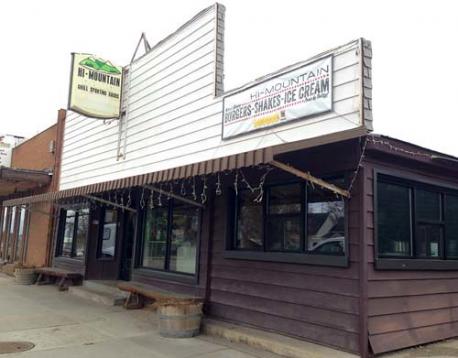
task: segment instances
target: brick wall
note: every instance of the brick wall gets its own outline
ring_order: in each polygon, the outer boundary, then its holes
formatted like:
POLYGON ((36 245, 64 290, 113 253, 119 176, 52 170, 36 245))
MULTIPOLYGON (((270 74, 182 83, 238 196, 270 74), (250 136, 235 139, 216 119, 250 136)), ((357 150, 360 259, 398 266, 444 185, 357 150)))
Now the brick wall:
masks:
MULTIPOLYGON (((49 186, 36 189, 34 193, 40 193, 57 190, 58 187, 60 155, 63 126, 65 118, 65 110, 59 110, 58 119, 57 123, 14 148, 12 155, 12 168, 39 170, 50 170, 53 174, 53 178, 49 186), (55 141, 55 149, 54 153, 49 151, 49 146, 51 141, 55 141)), ((52 203, 36 203, 31 206, 31 210, 29 216, 27 231, 27 243, 25 246, 24 265, 44 266, 49 264, 49 250, 51 243, 54 209, 52 203)))
POLYGON ((47 129, 14 148, 12 155, 12 162, 11 164, 13 168, 40 170, 48 170, 46 169, 54 170, 55 158, 55 154, 49 152, 49 144, 53 139, 55 142, 57 135, 57 123, 47 129))

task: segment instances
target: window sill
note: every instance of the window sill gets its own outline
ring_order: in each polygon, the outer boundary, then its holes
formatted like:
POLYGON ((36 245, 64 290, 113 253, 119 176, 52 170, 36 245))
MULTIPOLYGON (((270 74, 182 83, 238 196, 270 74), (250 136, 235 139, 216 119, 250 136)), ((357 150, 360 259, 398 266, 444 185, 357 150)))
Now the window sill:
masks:
POLYGON ((339 267, 348 267, 349 265, 348 256, 317 255, 298 253, 268 252, 243 251, 231 250, 226 250, 224 253, 224 258, 229 259, 236 259, 257 261, 276 262, 299 264, 317 265, 339 267))
POLYGON ((458 260, 446 260, 424 259, 396 259, 380 258, 375 260, 375 268, 378 270, 392 270, 411 271, 418 270, 416 271, 436 270, 440 271, 445 270, 458 270, 458 260))

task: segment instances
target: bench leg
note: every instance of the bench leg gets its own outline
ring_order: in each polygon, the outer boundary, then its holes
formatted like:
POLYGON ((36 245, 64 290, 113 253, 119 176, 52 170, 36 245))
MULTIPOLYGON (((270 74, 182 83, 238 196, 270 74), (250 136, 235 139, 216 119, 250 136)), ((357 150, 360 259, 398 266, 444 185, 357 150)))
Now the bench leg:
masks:
POLYGON ((142 296, 135 293, 130 292, 124 304, 124 308, 127 309, 140 309, 144 307, 144 301, 142 296))
POLYGON ((36 282, 36 285, 43 285, 52 284, 53 282, 53 281, 50 276, 46 275, 44 275, 40 273, 36 282))
POLYGON ((44 274, 40 273, 39 274, 36 281, 36 285, 41 285, 43 281, 43 275, 44 274))
POLYGON ((68 290, 69 285, 70 287, 71 282, 72 281, 65 277, 62 277, 59 281, 58 286, 58 290, 60 291, 64 291, 68 290))

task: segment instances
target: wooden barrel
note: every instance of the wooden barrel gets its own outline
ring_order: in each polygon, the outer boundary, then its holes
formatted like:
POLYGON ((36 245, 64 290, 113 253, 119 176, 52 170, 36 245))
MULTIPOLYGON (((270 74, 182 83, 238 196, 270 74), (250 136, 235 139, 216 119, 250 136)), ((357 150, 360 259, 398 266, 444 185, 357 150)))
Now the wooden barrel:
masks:
POLYGON ((30 285, 34 284, 36 280, 36 276, 37 276, 34 269, 18 268, 16 268, 14 273, 15 275, 15 282, 22 285, 30 285))
POLYGON ((159 332, 161 336, 172 338, 186 338, 193 337, 199 334, 200 330, 202 315, 202 303, 194 303, 172 303, 162 304, 158 306, 159 324, 159 332))

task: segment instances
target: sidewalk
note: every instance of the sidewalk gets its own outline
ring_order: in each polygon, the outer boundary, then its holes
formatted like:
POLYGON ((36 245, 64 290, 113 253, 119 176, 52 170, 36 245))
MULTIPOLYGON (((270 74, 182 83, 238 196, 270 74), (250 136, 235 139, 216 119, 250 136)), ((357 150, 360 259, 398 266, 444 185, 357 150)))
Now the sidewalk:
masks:
POLYGON ((17 286, 10 277, 0 274, 0 342, 9 341, 30 341, 36 346, 28 352, 1 355, 2 357, 45 358, 63 357, 70 358, 100 357, 171 358, 189 358, 193 357, 212 358, 275 358, 279 356, 242 345, 228 343, 224 340, 204 336, 188 339, 169 339, 160 337, 156 329, 155 314, 146 310, 127 311, 120 307, 114 307, 98 304, 75 297, 64 292, 58 292, 55 286, 17 286))

